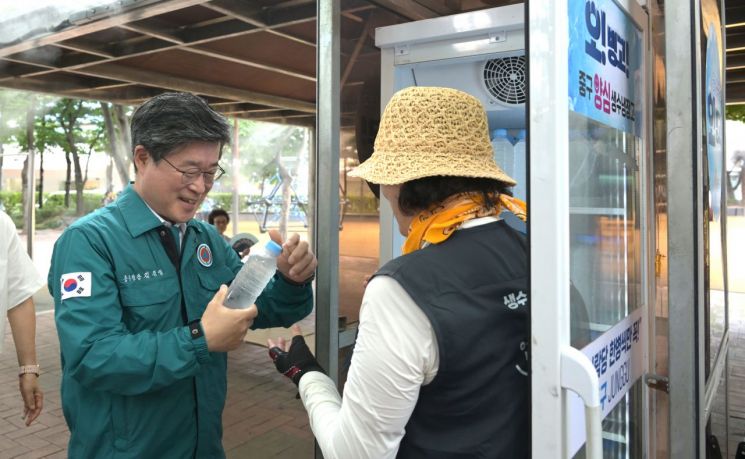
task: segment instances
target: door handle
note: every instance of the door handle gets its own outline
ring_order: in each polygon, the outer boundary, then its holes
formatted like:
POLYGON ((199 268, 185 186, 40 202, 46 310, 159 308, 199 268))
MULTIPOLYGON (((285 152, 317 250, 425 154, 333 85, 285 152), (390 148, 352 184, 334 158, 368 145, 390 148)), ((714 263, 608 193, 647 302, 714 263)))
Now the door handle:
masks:
POLYGON ((561 352, 561 386, 578 394, 583 401, 585 406, 586 452, 586 459, 603 459, 602 436, 602 412, 600 404, 599 383, 597 372, 588 357, 580 351, 570 346, 565 346, 561 352))

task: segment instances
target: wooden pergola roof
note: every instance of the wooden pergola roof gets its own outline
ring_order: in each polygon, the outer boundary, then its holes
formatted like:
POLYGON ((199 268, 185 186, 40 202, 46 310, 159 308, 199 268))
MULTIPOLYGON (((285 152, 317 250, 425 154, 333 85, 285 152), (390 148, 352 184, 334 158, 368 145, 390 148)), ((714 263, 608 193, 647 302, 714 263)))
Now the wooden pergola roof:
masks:
MULTIPOLYGON (((0 86, 81 98, 104 100, 124 104, 136 104, 164 90, 188 91, 199 94, 228 116, 305 125, 314 123, 316 100, 316 2, 311 0, 124 0, 116 3, 120 10, 104 7, 77 12, 43 31, 0 45, 0 86)), ((379 51, 374 46, 374 28, 386 25, 516 3, 512 0, 343 0, 341 33, 342 75, 341 109, 343 125, 353 125, 360 94, 366 81, 376 81, 379 76, 379 51)), ((745 3, 737 0, 726 0, 727 46, 727 103, 745 103, 745 3)), ((0 22, 0 31, 12 24, 0 22)), ((13 25, 24 18, 12 18, 13 25)))
MULTIPOLYGON (((227 116, 307 125, 314 121, 316 89, 316 2, 312 0, 127 0, 119 11, 104 7, 74 13, 42 33, 0 45, 0 86, 81 98, 104 100, 122 104, 136 104, 164 90, 188 91, 201 95, 227 116)), ((517 2, 513 0, 482 1, 478 0, 343 0, 341 6, 342 93, 341 98, 342 125, 352 125, 360 91, 366 81, 379 76, 379 52, 374 46, 374 27, 508 4, 517 2)), ((0 22, 0 30, 9 25, 0 22)))
POLYGON ((739 0, 725 0, 726 4, 725 9, 726 35, 726 79, 727 83, 726 92, 726 99, 727 103, 732 103, 745 104, 745 1, 739 0))

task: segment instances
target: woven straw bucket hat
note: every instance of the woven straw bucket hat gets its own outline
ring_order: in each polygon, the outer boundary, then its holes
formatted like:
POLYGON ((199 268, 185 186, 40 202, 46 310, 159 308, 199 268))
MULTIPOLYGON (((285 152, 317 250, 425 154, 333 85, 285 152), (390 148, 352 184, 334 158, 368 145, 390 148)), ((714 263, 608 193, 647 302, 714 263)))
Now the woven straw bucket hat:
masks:
POLYGON ((452 176, 490 178, 502 181, 509 186, 514 186, 517 182, 507 175, 496 163, 493 158, 494 153, 490 142, 486 115, 482 105, 475 97, 455 89, 435 87, 410 87, 395 93, 384 110, 371 157, 348 174, 371 182, 384 185, 395 185, 421 178, 433 176, 452 176))

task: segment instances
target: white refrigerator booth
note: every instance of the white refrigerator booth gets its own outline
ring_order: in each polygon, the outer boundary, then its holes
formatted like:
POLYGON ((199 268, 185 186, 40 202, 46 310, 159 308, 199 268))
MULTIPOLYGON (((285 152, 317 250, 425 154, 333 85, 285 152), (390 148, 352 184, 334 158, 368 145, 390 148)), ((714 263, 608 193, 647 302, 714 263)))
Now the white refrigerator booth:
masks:
MULTIPOLYGON (((383 107, 395 91, 410 86, 436 86, 460 89, 478 98, 486 108, 495 161, 518 182, 514 195, 529 202, 529 228, 516 220, 507 221, 521 231, 529 231, 531 252, 531 332, 533 457, 589 457, 641 457, 648 453, 648 416, 641 376, 647 371, 647 315, 650 293, 648 232, 639 229, 648 227, 648 150, 647 81, 647 16, 635 2, 596 1, 567 3, 569 15, 547 10, 530 25, 545 23, 544 35, 531 34, 532 50, 526 53, 525 6, 521 4, 379 28, 376 32, 376 44, 381 50, 381 99, 383 107), (532 131, 530 159, 526 155, 527 139, 532 131), (528 81, 527 65, 533 70, 528 81)), ((399 254, 402 241, 387 203, 381 202, 380 264, 399 254)))

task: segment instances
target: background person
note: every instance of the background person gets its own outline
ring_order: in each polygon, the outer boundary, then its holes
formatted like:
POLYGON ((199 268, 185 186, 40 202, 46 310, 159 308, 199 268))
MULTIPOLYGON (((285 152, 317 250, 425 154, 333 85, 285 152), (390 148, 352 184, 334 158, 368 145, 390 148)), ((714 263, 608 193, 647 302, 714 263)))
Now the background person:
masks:
MULTIPOLYGON (((19 384, 23 405, 23 416, 27 427, 41 414, 43 406, 43 393, 38 386, 39 368, 36 356, 35 341, 36 321, 34 304, 32 295, 44 286, 44 282, 22 246, 13 223, 8 215, 0 211, 0 314, 8 316, 19 365, 19 384)), ((5 328, 3 324, 0 328, 0 352, 3 345, 5 328)))
POLYGON ((299 392, 309 416, 312 429, 325 458, 526 458, 530 456, 528 353, 529 336, 527 243, 525 236, 508 226, 498 215, 506 209, 525 220, 525 203, 511 197, 507 188, 516 184, 494 162, 485 113, 477 98, 449 88, 413 87, 396 92, 383 113, 373 155, 350 174, 381 185, 381 192, 390 204, 401 232, 406 238, 402 256, 389 262, 369 281, 362 301, 358 334, 343 398, 312 356, 296 326, 292 343, 269 341, 270 353, 278 369, 299 385, 299 392))
MULTIPOLYGON (((248 327, 288 326, 306 316, 312 308, 312 292, 308 281, 317 263, 307 244, 294 235, 288 239, 278 260, 278 272, 251 308, 244 310, 226 309, 222 304, 227 287, 242 266, 236 254, 210 225, 192 218, 222 171, 218 164, 223 146, 229 142, 229 124, 200 98, 187 93, 165 93, 150 99, 135 110, 131 123, 136 182, 125 189, 114 203, 74 222, 56 242, 47 286, 55 301, 55 319, 59 335, 62 363, 62 407, 71 433, 68 449, 70 458, 223 458, 221 418, 226 396, 226 352, 240 346, 248 327)), ((272 239, 282 243, 277 232, 272 239)))
POLYGON ((215 208, 209 213, 208 218, 208 223, 214 226, 225 241, 229 243, 231 238, 224 234, 230 221, 229 214, 224 210, 220 208, 215 208))

